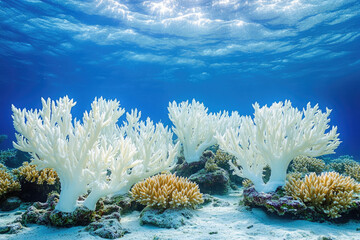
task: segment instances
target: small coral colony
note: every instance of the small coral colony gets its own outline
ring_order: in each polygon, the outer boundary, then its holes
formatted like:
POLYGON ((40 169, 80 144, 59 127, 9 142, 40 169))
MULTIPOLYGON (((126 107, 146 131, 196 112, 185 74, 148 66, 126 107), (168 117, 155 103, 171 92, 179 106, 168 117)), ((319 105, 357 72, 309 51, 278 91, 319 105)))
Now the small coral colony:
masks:
MULTIPOLYGON (((172 209, 197 208, 204 204, 203 193, 208 192, 202 184, 192 179, 191 174, 196 174, 200 165, 204 173, 209 175, 221 169, 226 174, 231 174, 230 181, 242 184, 244 188, 242 204, 262 208, 268 212, 298 219, 319 220, 331 220, 351 214, 355 217, 359 215, 360 204, 357 195, 360 191, 360 165, 348 157, 335 160, 317 157, 333 153, 340 143, 336 127, 329 128, 329 117, 331 110, 321 111, 317 105, 312 107, 309 103, 303 111, 293 107, 290 101, 273 103, 270 107, 254 103, 254 117, 242 116, 237 112, 208 113, 208 109, 203 104, 196 101, 179 103, 173 102, 168 105, 169 117, 173 124, 172 130, 160 123, 154 123, 148 118, 140 121, 141 113, 135 109, 126 113, 126 119, 120 119, 126 112, 116 100, 95 99, 91 105, 91 110, 83 114, 82 120, 72 119, 71 110, 76 103, 66 96, 56 101, 42 99, 42 110, 21 110, 12 105, 14 126, 17 132, 14 147, 31 155, 31 163, 26 162, 19 168, 11 172, 2 165, 0 171, 0 197, 4 199, 13 195, 23 187, 23 182, 34 182, 38 184, 60 184, 60 196, 48 195, 54 202, 47 201, 51 212, 61 212, 69 216, 80 208, 95 212, 103 207, 104 201, 100 199, 129 194, 132 202, 154 209, 172 209), (178 138, 173 142, 173 133, 178 138), (214 153, 206 155, 207 150, 214 153)), ((40 222, 25 216, 26 221, 40 222)), ((96 222, 96 217, 88 222, 96 222)), ((50 224, 56 224, 50 220, 50 224)))

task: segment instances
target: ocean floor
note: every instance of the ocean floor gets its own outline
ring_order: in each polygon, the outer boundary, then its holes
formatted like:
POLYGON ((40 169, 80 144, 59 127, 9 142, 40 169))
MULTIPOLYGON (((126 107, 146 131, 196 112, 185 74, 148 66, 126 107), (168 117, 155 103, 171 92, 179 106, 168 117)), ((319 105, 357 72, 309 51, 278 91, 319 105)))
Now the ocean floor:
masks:
MULTIPOLYGON (((360 221, 352 221, 345 224, 321 223, 317 223, 301 220, 290 220, 268 215, 260 209, 255 209, 249 210, 245 207, 237 206, 242 192, 237 191, 225 196, 215 196, 219 200, 217 206, 211 203, 195 211, 195 215, 189 220, 188 224, 177 229, 167 229, 144 225, 143 227, 139 223, 139 214, 141 213, 136 211, 128 215, 122 217, 121 222, 122 226, 131 232, 120 239, 125 240, 139 240, 143 239, 174 240, 193 239, 197 240, 232 239, 260 240, 265 239, 294 239, 321 240, 323 239, 360 240, 360 221)), ((6 234, 0 235, 0 239, 18 240, 31 239, 41 240, 46 239, 56 240, 60 239, 64 240, 83 239, 103 239, 97 236, 93 236, 84 230, 84 227, 62 228, 57 228, 35 225, 26 227, 16 234, 6 234)), ((12 221, 18 216, 19 210, 15 210, 11 212, 0 212, 0 226, 12 221)))

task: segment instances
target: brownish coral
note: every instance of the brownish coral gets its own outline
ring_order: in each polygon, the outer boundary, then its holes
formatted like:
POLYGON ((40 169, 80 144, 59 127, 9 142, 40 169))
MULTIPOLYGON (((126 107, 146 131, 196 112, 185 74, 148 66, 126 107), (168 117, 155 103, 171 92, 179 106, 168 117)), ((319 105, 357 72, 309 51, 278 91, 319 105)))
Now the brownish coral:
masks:
POLYGON ((329 218, 336 218, 341 216, 340 214, 351 207, 355 198, 355 194, 360 192, 360 184, 350 177, 343 176, 336 172, 326 172, 318 176, 314 173, 307 175, 304 180, 294 177, 290 177, 284 188, 286 193, 298 200, 300 200, 308 206, 314 207, 317 211, 325 213, 329 218))
POLYGON ((193 208, 197 205, 203 203, 203 199, 198 186, 196 183, 190 182, 187 178, 179 177, 175 176, 175 174, 160 174, 146 179, 134 185, 131 191, 132 197, 137 201, 144 205, 146 205, 155 208, 167 209, 170 208, 183 208, 188 207, 193 208))
POLYGON ((8 172, 6 167, 2 164, 0 164, 0 198, 4 197, 7 194, 14 191, 19 191, 20 189, 20 183, 14 179, 12 175, 8 172))
POLYGON ((332 170, 341 174, 345 174, 347 168, 355 167, 359 164, 355 161, 353 159, 351 156, 343 156, 343 157, 336 159, 332 160, 329 165, 332 170))
POLYGON ((219 169, 218 165, 216 163, 214 158, 211 158, 207 160, 205 164, 205 168, 206 172, 213 172, 219 169))
POLYGON ((249 188, 249 187, 253 186, 253 185, 252 181, 248 179, 244 179, 242 182, 242 186, 245 188, 249 188))
POLYGON ((357 164, 351 164, 345 165, 345 171, 346 175, 347 175, 353 178, 357 181, 360 182, 360 164, 356 163, 357 164))
POLYGON ((229 161, 230 161, 234 160, 234 156, 231 155, 227 153, 220 150, 217 150, 215 155, 214 158, 215 163, 220 167, 225 168, 223 169, 228 169, 229 167, 229 161))
POLYGON ((46 168, 42 170, 37 170, 35 165, 29 164, 28 162, 24 162, 22 166, 18 168, 13 170, 13 173, 19 177, 20 178, 24 178, 26 181, 31 182, 36 182, 37 184, 41 184, 46 183, 50 185, 52 185, 59 179, 57 174, 53 169, 47 168, 46 168))
POLYGON ((318 174, 319 174, 325 170, 326 170, 326 165, 324 161, 320 159, 310 157, 302 156, 298 156, 292 161, 289 167, 291 172, 295 172, 302 173, 306 174, 310 172, 314 172, 318 174))

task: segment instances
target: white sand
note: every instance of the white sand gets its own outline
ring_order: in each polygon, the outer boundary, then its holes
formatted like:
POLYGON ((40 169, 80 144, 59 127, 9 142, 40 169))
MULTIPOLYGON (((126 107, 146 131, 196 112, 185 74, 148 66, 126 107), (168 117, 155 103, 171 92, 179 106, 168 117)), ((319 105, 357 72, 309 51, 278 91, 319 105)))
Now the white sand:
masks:
MULTIPOLYGON (((195 216, 189 220, 188 224, 177 229, 166 229, 149 226, 140 226, 138 218, 140 212, 134 212, 129 215, 125 216, 121 219, 122 226, 131 231, 122 238, 124 240, 130 240, 153 239, 155 236, 162 240, 169 239, 177 240, 190 239, 200 240, 227 239, 244 239, 249 240, 254 239, 258 240, 273 239, 300 240, 298 239, 316 240, 323 236, 344 240, 360 240, 360 232, 355 229, 360 227, 360 221, 354 221, 344 224, 316 223, 300 220, 288 220, 266 215, 261 209, 254 209, 250 211, 243 207, 239 207, 238 203, 240 196, 240 192, 234 192, 226 196, 215 196, 231 204, 229 206, 215 207, 209 204, 201 209, 197 210, 195 216), (209 233, 217 232, 213 234, 209 233)), ((67 240, 82 239, 102 239, 99 237, 92 236, 81 227, 67 228, 63 229, 57 228, 51 228, 44 226, 33 225, 24 229, 18 234, 10 235, 6 234, 0 235, 0 239, 22 240, 27 239, 35 239, 40 240, 45 239, 58 240, 63 239, 67 240)), ((5 218, 3 217, 0 221, 1 225, 3 225, 5 218)), ((11 215, 5 219, 10 220, 11 215)))

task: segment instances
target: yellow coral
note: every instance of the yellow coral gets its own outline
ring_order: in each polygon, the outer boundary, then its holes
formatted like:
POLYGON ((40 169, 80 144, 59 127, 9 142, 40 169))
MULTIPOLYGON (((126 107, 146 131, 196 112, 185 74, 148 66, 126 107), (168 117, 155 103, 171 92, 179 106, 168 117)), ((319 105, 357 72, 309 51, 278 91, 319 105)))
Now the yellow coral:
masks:
POLYGON ((309 174, 302 180, 295 177, 290 177, 284 188, 287 193, 295 198, 295 199, 303 201, 306 205, 314 207, 318 211, 325 213, 331 218, 336 218, 341 216, 340 213, 350 208, 354 200, 354 194, 360 192, 360 184, 350 177, 346 177, 334 172, 326 172, 318 176, 314 173, 309 174))
POLYGON ((145 180, 134 185, 131 191, 132 197, 137 201, 144 205, 151 206, 151 207, 167 209, 168 208, 173 208, 194 207, 198 204, 203 203, 202 195, 197 184, 189 181, 188 179, 181 177, 176 177, 175 174, 161 174, 145 179, 145 180))
POLYGON ((318 174, 324 171, 326 166, 325 162, 323 160, 315 158, 303 156, 299 156, 295 158, 290 165, 290 168, 292 172, 305 173, 314 172, 318 174))
POLYGON ((14 174, 25 179, 30 182, 35 182, 38 184, 43 184, 44 182, 50 185, 53 185, 58 178, 58 176, 56 172, 52 169, 48 168, 41 170, 40 171, 36 170, 36 166, 28 163, 29 162, 24 162, 22 166, 14 170, 13 169, 14 174))
POLYGON ((12 175, 8 172, 7 171, 5 166, 1 164, 0 165, 0 198, 4 196, 6 194, 13 191, 18 191, 20 190, 20 186, 19 182, 13 179, 12 175))

